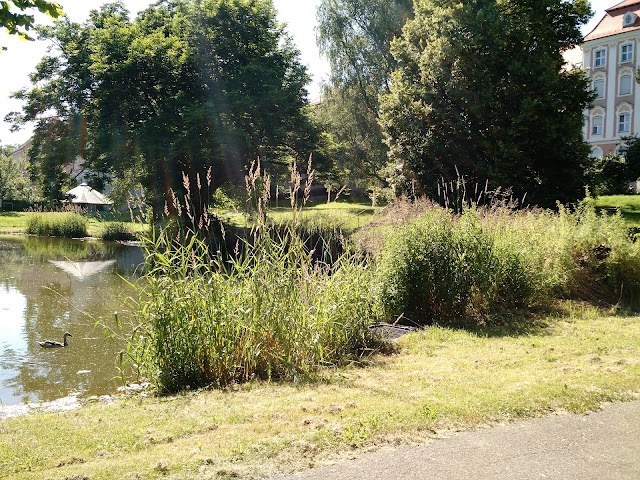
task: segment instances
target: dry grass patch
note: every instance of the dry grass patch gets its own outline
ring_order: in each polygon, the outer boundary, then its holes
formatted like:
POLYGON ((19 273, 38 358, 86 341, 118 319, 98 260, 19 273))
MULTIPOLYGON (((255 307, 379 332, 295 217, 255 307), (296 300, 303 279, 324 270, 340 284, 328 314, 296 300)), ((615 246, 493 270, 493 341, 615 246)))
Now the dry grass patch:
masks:
POLYGON ((640 395, 640 317, 604 316, 588 308, 575 308, 564 318, 549 319, 545 327, 524 332, 488 330, 470 331, 433 327, 401 339, 398 354, 373 357, 368 365, 326 371, 315 381, 298 384, 253 383, 223 391, 198 392, 170 398, 152 399, 131 398, 114 405, 90 405, 78 411, 0 420, 0 475, 17 479, 55 479, 87 477, 93 479, 154 478, 254 478, 311 467, 385 444, 415 442, 448 430, 467 429, 557 411, 583 412, 595 409, 604 402, 630 400, 640 395))

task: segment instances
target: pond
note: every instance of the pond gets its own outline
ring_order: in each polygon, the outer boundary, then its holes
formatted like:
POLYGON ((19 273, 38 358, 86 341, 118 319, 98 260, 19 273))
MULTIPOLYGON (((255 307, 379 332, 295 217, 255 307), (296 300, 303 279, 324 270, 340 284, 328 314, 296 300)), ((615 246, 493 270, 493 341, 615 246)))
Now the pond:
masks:
POLYGON ((127 315, 126 299, 135 293, 126 280, 135 280, 136 268, 144 261, 140 248, 105 242, 0 235, 0 406, 47 402, 73 395, 88 396, 114 393, 121 380, 117 379, 117 354, 124 347, 114 340, 105 338, 104 328, 97 325, 115 326, 114 312, 127 315), (62 341, 63 333, 68 331, 73 335, 67 348, 43 349, 38 342, 44 340, 62 341))

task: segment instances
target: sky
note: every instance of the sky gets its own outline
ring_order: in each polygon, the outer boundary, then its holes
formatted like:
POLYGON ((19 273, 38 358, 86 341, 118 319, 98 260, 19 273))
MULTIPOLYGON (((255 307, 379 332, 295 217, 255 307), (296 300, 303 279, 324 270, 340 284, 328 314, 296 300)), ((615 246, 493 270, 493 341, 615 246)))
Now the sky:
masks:
MULTIPOLYGON (((14 36, 9 36, 3 29, 0 33, 0 45, 7 47, 7 51, 0 52, 0 144, 21 144, 27 141, 31 133, 30 128, 24 128, 18 132, 10 132, 10 125, 3 121, 6 114, 21 109, 21 102, 9 98, 10 93, 30 85, 28 78, 29 73, 34 71, 37 63, 46 52, 46 43, 37 41, 31 42, 21 40, 14 36)), ((292 36, 301 53, 301 60, 309 69, 313 82, 308 88, 310 101, 319 97, 320 83, 328 78, 329 72, 328 62, 320 56, 316 43, 316 8, 321 0, 273 0, 280 21, 287 24, 287 30, 292 36)), ((87 19, 89 11, 98 7, 107 0, 57 0, 65 12, 73 21, 82 22, 87 19)), ((587 34, 604 14, 604 9, 616 4, 619 0, 592 0, 592 9, 596 12, 592 20, 583 29, 583 33, 587 34)), ((150 4, 155 0, 123 0, 132 16, 150 4)))

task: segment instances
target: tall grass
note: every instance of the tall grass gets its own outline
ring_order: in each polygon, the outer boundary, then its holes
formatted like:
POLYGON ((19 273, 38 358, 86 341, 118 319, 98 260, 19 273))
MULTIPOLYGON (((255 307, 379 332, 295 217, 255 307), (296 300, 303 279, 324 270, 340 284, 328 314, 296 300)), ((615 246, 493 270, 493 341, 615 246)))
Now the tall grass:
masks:
POLYGON ((608 306, 619 306, 636 310, 640 308, 640 245, 632 240, 621 217, 598 213, 588 199, 572 209, 560 207, 557 212, 534 209, 517 210, 504 205, 476 209, 465 207, 461 216, 424 201, 420 208, 401 206, 388 210, 388 216, 411 213, 407 226, 398 227, 394 218, 372 225, 373 232, 363 235, 370 246, 376 231, 386 233, 386 240, 372 244, 378 263, 378 279, 386 318, 392 319, 401 314, 418 323, 448 323, 463 318, 490 321, 522 307, 546 304, 565 298, 578 299, 608 306))
POLYGON ((446 323, 466 317, 476 317, 489 313, 502 313, 529 305, 534 289, 526 273, 526 265, 520 253, 513 246, 497 244, 491 234, 481 225, 479 215, 474 210, 468 210, 458 219, 442 208, 433 208, 420 219, 397 230, 389 239, 378 258, 378 271, 383 309, 389 318, 403 316, 415 323, 446 323))
POLYGON ((484 216, 484 222, 500 242, 516 245, 528 261, 530 274, 536 280, 538 296, 545 299, 573 298, 608 305, 617 305, 635 309, 640 308, 640 244, 632 240, 621 216, 597 213, 591 201, 587 199, 572 209, 560 207, 557 213, 539 210, 512 211, 505 209, 492 211, 484 216))
MULTIPOLYGON (((152 381, 160 392, 172 392, 186 387, 221 386, 258 379, 294 379, 306 376, 322 365, 336 365, 355 360, 376 341, 368 327, 378 316, 371 265, 355 255, 339 254, 324 247, 323 235, 309 236, 310 230, 297 221, 289 225, 270 225, 266 218, 270 181, 257 162, 252 166, 246 181, 248 197, 247 207, 257 224, 246 239, 237 239, 232 252, 223 247, 229 244, 224 228, 210 218, 198 219, 191 215, 189 191, 174 207, 176 211, 187 212, 190 226, 172 224, 146 239, 147 271, 139 289, 140 297, 135 329, 128 350, 129 357, 137 364, 140 372, 152 381), (213 228, 217 228, 223 239, 212 239, 213 228)), ((295 198, 302 184, 295 164, 292 169, 291 203, 295 221, 300 218, 295 198)), ((309 163, 307 178, 312 179, 313 173, 309 163)))
POLYGON ((36 215, 28 218, 25 233, 35 235, 74 238, 87 237, 87 219, 78 213, 65 212, 67 213, 45 213, 36 215))
POLYGON ((206 244, 194 235, 186 246, 172 242, 163 234, 148 248, 149 264, 154 266, 145 277, 137 328, 130 352, 142 372, 150 378, 161 392, 171 392, 188 386, 197 387, 208 385, 222 386, 254 379, 294 379, 308 374, 321 365, 337 365, 353 359, 373 342, 367 327, 376 316, 370 266, 352 257, 343 256, 331 267, 314 262, 302 241, 291 230, 280 239, 265 231, 236 258, 224 262, 221 254, 211 255, 206 244), (165 248, 168 241, 173 248, 165 248))

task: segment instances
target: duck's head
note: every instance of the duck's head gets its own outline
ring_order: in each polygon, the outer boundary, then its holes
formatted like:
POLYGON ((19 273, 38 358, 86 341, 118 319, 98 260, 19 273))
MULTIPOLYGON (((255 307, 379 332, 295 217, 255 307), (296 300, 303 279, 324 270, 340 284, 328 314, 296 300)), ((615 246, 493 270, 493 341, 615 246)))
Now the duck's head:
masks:
POLYGON ((73 335, 71 333, 67 332, 66 331, 63 335, 64 338, 69 337, 73 337, 73 335))

